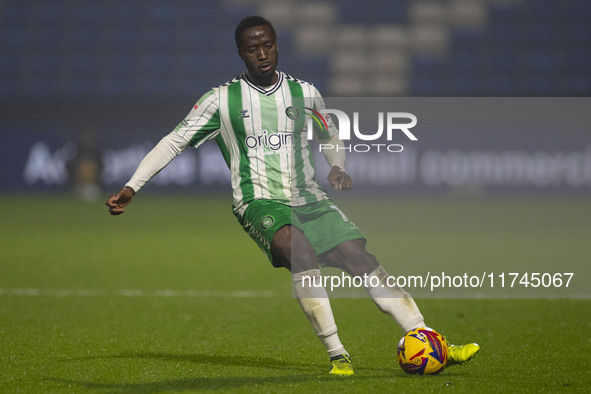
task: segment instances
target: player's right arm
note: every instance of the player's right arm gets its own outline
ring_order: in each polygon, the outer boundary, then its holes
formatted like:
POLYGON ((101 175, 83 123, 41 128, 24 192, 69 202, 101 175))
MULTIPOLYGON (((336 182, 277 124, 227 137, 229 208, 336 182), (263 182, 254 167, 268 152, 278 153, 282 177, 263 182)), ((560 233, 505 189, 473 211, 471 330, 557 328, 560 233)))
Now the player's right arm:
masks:
POLYGON ((124 213, 124 207, 131 203, 134 196, 147 182, 164 168, 189 145, 196 147, 208 140, 215 138, 219 131, 220 122, 216 96, 213 89, 202 97, 183 121, 169 134, 162 139, 143 159, 132 177, 120 191, 110 196, 106 203, 112 216, 124 213))
POLYGON ((188 146, 188 142, 177 133, 173 131, 162 139, 144 158, 139 165, 134 174, 122 189, 107 200, 106 204, 109 208, 109 212, 113 215, 118 215, 124 213, 124 207, 131 203, 134 196, 151 178, 157 174, 164 168, 188 146))

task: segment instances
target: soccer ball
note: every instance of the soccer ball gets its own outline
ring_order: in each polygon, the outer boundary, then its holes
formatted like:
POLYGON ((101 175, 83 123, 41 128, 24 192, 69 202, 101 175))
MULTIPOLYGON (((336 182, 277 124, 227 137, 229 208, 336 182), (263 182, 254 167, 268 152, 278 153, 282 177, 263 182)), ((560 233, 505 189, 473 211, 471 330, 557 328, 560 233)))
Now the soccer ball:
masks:
POLYGON ((399 341, 397 349, 397 356, 399 364, 404 371, 408 373, 426 375, 439 373, 445 368, 448 356, 448 347, 447 342, 443 336, 437 332, 429 328, 418 328, 409 332, 399 341))

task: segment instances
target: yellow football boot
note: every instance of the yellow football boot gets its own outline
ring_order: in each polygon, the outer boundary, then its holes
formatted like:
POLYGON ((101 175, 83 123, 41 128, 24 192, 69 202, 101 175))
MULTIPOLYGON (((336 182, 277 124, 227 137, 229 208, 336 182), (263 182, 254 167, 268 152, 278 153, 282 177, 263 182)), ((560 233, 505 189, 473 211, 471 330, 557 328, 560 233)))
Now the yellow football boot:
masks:
POLYGON ((351 361, 350 356, 344 354, 337 356, 331 358, 331 363, 332 365, 329 374, 334 375, 348 376, 354 374, 354 372, 351 361))
POLYGON ((456 346, 456 345, 448 344, 448 355, 447 366, 458 365, 464 364, 472 359, 480 349, 479 345, 475 343, 468 343, 470 344, 456 346))

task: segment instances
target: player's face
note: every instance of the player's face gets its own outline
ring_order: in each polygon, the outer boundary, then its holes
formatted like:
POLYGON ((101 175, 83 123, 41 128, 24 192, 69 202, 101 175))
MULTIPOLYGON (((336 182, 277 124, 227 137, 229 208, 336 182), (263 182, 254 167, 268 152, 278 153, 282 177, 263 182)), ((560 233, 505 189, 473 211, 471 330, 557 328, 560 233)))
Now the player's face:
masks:
POLYGON ((276 82, 277 78, 275 72, 278 60, 278 52, 275 35, 271 27, 266 25, 249 28, 243 31, 241 35, 241 45, 238 51, 240 56, 245 63, 247 69, 248 77, 252 82, 258 85, 267 86, 271 85, 276 82))

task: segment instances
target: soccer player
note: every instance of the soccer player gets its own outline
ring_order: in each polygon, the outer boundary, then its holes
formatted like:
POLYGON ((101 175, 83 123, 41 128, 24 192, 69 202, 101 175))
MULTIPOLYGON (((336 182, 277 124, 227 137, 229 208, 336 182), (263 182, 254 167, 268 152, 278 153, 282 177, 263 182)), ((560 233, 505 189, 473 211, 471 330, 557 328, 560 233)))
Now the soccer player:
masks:
MULTIPOLYGON (((322 287, 306 285, 304 278, 316 278, 315 283, 320 283, 319 260, 327 266, 338 267, 351 275, 370 278, 366 283, 379 283, 375 287, 368 286, 367 291, 379 309, 396 320, 404 332, 425 326, 424 319, 412 297, 401 288, 387 283, 388 274, 372 254, 365 249, 365 238, 356 226, 339 210, 316 180, 312 155, 308 143, 304 108, 319 110, 324 107, 323 98, 314 86, 277 70, 278 52, 275 30, 269 21, 259 16, 248 16, 240 22, 234 32, 238 54, 245 64, 246 72, 232 80, 205 93, 181 123, 146 155, 132 177, 120 191, 110 197, 106 203, 112 215, 119 215, 143 186, 188 146, 197 147, 209 140, 216 141, 230 170, 233 193, 233 211, 243 228, 266 254, 274 267, 286 267, 291 273, 294 293, 317 335, 326 348, 331 361, 330 375, 350 375, 354 373, 349 354, 341 343, 326 290, 322 287)), ((322 150, 330 168, 328 181, 336 190, 352 189, 352 180, 345 170, 345 149, 322 150)), ((344 147, 334 124, 326 118, 328 128, 313 127, 314 137, 321 143, 344 147)), ((450 363, 463 363, 472 358, 479 348, 475 343, 462 346, 449 347, 450 363)))

